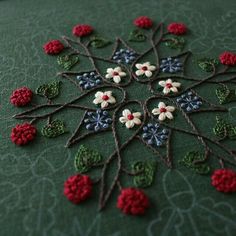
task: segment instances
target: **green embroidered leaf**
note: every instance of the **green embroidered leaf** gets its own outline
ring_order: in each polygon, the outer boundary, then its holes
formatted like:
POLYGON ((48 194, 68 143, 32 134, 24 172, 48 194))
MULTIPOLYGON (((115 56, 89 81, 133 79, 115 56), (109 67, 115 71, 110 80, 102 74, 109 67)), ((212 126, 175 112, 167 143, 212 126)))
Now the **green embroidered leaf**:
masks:
POLYGON ((172 49, 178 49, 182 50, 184 47, 185 43, 185 39, 181 37, 175 37, 171 38, 168 38, 166 42, 165 43, 166 46, 172 49))
POLYGON ((96 166, 101 163, 102 157, 97 151, 91 150, 86 147, 83 145, 81 145, 75 157, 74 164, 76 169, 79 173, 83 173, 86 172, 92 167, 96 166))
POLYGON ((222 104, 228 103, 231 102, 236 101, 236 90, 229 89, 226 85, 222 85, 222 86, 216 89, 216 94, 219 100, 219 103, 222 104))
POLYGON ((138 161, 132 165, 132 170, 135 174, 136 173, 138 174, 134 176, 134 182, 135 186, 143 188, 148 187, 152 184, 155 172, 156 164, 155 162, 145 161, 138 161))
POLYGON ((68 70, 72 68, 77 62, 78 64, 79 58, 79 57, 75 55, 62 55, 64 56, 59 56, 57 57, 57 61, 58 65, 59 65, 66 70, 68 70))
POLYGON ((41 134, 46 137, 50 138, 54 138, 65 133, 66 131, 64 123, 60 120, 55 120, 51 122, 51 123, 44 126, 43 127, 41 130, 41 134))
POLYGON ((146 40, 146 35, 141 31, 137 29, 134 29, 134 30, 130 32, 129 37, 129 41, 138 42, 142 42, 146 40))
POLYGON ((95 48, 102 48, 110 44, 111 42, 108 40, 102 37, 98 36, 92 36, 90 39, 89 45, 90 45, 95 48))
POLYGON ((203 71, 208 72, 212 72, 214 68, 214 66, 218 65, 219 61, 217 59, 207 58, 203 58, 198 60, 198 65, 203 71))
POLYGON ((59 91, 61 82, 59 81, 54 81, 47 84, 44 84, 40 86, 36 89, 36 94, 37 94, 44 97, 51 99, 57 97, 59 95, 59 91))
POLYGON ((184 166, 193 170, 198 174, 208 174, 210 171, 210 167, 206 164, 201 162, 195 163, 193 162, 198 161, 204 161, 204 155, 200 153, 197 151, 190 151, 192 152, 188 152, 183 159, 178 162, 183 165, 185 165, 184 166))

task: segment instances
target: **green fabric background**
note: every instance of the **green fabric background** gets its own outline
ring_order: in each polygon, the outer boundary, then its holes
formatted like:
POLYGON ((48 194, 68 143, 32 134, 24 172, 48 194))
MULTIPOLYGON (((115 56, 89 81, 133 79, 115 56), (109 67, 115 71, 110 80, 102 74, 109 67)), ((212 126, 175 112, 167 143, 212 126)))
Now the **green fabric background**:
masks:
MULTIPOLYGON (((150 236, 165 235, 234 235, 236 228, 236 210, 235 195, 226 195, 218 193, 211 187, 209 176, 200 176, 185 168, 178 166, 177 161, 189 150, 194 150, 199 148, 196 141, 188 136, 180 135, 175 137, 173 153, 176 169, 171 171, 159 162, 154 185, 146 190, 151 199, 152 207, 144 217, 131 217, 121 214, 115 207, 117 192, 114 193, 112 199, 102 213, 97 213, 97 189, 92 198, 81 206, 76 206, 68 202, 62 194, 64 180, 75 172, 73 164, 73 159, 79 144, 70 149, 64 148, 64 144, 79 121, 82 113, 74 110, 66 110, 58 116, 65 120, 70 133, 66 134, 55 139, 46 139, 39 135, 33 144, 23 148, 15 147, 9 140, 10 129, 18 122, 10 117, 20 110, 9 105, 9 97, 13 89, 25 85, 35 89, 41 84, 55 78, 56 73, 60 70, 54 58, 45 55, 42 50, 42 45, 49 40, 57 38, 62 35, 71 35, 71 28, 79 22, 91 24, 101 34, 113 40, 117 36, 127 39, 134 18, 141 15, 148 15, 157 22, 163 21, 167 24, 173 21, 184 21, 191 30, 189 35, 187 48, 190 48, 197 57, 208 56, 216 56, 224 50, 236 50, 235 38, 236 34, 236 0, 201 0, 197 1, 175 0, 131 0, 127 1, 97 0, 90 1, 74 0, 0 0, 0 136, 0 236, 7 236, 19 235, 36 236, 108 236, 145 235, 150 236), (179 192, 179 196, 172 197, 175 192, 179 192)), ((106 158, 114 147, 112 137, 107 134, 87 139, 83 143, 99 150, 106 158)), ((138 143, 134 142, 125 150, 124 155, 129 164, 134 158, 142 159, 156 159, 150 151, 138 143)), ((208 115, 197 115, 195 121, 208 135, 212 134, 215 114, 208 115)), ((64 81, 60 99, 65 102, 79 93, 71 88, 68 82, 64 81)), ((141 87, 138 83, 127 89, 131 98, 137 97, 141 87)), ((214 88, 209 86, 202 89, 202 93, 215 100, 214 88)), ((96 52, 100 54, 108 54, 112 47, 96 52)), ((130 179, 124 179, 122 185, 127 186, 132 183, 130 179)), ((88 64, 81 62, 80 69, 89 69, 88 64)), ((139 48, 143 45, 133 43, 134 47, 139 48)), ((141 96, 146 97, 146 89, 141 96)), ((193 68, 194 72, 200 73, 197 69, 193 68)), ((229 145, 236 145, 232 141, 229 145)), ((38 128, 43 124, 39 123, 38 128)))

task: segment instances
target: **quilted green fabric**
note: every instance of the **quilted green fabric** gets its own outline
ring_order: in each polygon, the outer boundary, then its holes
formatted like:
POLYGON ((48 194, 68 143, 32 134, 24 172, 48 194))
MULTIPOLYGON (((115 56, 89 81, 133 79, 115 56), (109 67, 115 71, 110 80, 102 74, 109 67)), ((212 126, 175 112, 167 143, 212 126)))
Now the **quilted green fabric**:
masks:
MULTIPOLYGON (((227 195, 218 192, 210 185, 210 177, 200 175, 182 165, 177 161, 182 159, 187 152, 199 150, 198 142, 193 138, 182 134, 174 137, 172 150, 175 169, 169 170, 159 159, 153 185, 144 191, 149 195, 152 206, 144 217, 125 216, 116 207, 116 198, 119 191, 115 191, 103 212, 97 212, 97 205, 99 189, 95 187, 94 196, 79 207, 67 201, 63 194, 63 183, 68 176, 76 173, 74 166, 74 157, 80 145, 75 145, 71 148, 65 148, 66 141, 70 136, 81 118, 82 112, 75 110, 65 110, 58 116, 64 121, 69 132, 58 137, 49 139, 39 135, 33 143, 24 147, 18 147, 12 144, 9 137, 12 128, 18 121, 12 118, 15 113, 25 110, 13 107, 9 102, 9 97, 13 89, 23 86, 28 86, 35 91, 38 86, 56 79, 56 73, 62 70, 57 63, 55 58, 45 55, 42 49, 42 45, 51 39, 56 39, 63 35, 71 36, 71 30, 74 25, 81 22, 91 24, 99 34, 113 41, 118 36, 126 40, 129 36, 129 32, 133 29, 132 22, 137 16, 146 15, 152 18, 156 23, 161 21, 167 24, 174 21, 184 22, 190 30, 187 40, 186 49, 190 49, 195 56, 190 63, 194 64, 197 58, 208 56, 217 58, 221 52, 227 50, 236 51, 235 37, 236 33, 236 2, 232 0, 223 1, 217 0, 200 1, 172 0, 133 0, 125 1, 93 0, 89 1, 77 0, 34 0, 0 0, 0 141, 0 235, 5 236, 20 235, 39 236, 125 236, 130 234, 143 236, 172 235, 234 235, 236 227, 236 211, 235 194, 227 195)), ((109 134, 101 134, 85 140, 81 143, 101 153, 103 157, 107 157, 114 149, 114 142, 109 134)), ((156 160, 152 152, 138 142, 133 142, 125 150, 123 154, 129 164, 134 160, 156 160)), ((213 129, 215 122, 215 113, 196 115, 195 122, 208 135, 213 135, 213 129)), ((136 83, 127 88, 130 99, 143 99, 150 96, 146 86, 136 83)), ((63 81, 59 101, 66 101, 78 95, 78 91, 71 86, 67 81, 63 81)), ((201 90, 201 94, 216 103, 215 88, 208 83, 201 90)), ((104 49, 96 49, 97 55, 110 55, 112 48, 112 44, 104 49)), ((80 60, 79 69, 84 70, 91 69, 89 64, 85 61, 80 60)), ((133 183, 131 178, 123 178, 123 185, 127 187, 133 183)), ((136 49, 143 49, 143 43, 133 43, 129 44, 136 49)), ((188 66, 196 74, 201 72, 195 67, 188 66)), ((231 147, 235 147, 235 141, 225 141, 231 147)), ((228 107, 236 106, 236 103, 229 103, 228 107)), ((45 123, 39 122, 38 127, 43 127, 45 123)), ((211 165, 216 168, 217 164, 211 161, 211 165)))

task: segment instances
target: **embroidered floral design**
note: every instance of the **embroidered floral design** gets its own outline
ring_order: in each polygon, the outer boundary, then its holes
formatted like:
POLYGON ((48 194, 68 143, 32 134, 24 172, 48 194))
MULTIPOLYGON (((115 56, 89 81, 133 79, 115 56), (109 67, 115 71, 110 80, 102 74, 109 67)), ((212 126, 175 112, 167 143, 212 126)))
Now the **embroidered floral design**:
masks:
POLYGON ((134 25, 138 26, 136 27, 147 29, 152 27, 153 23, 151 19, 149 17, 145 16, 141 16, 139 17, 134 20, 134 25))
POLYGON ((178 89, 181 85, 182 84, 178 82, 174 82, 170 79, 169 79, 165 81, 163 80, 159 82, 159 85, 164 88, 163 91, 164 94, 169 94, 170 92, 177 93, 178 91, 178 89))
POLYGON ((47 43, 43 46, 44 52, 47 54, 54 55, 58 54, 64 49, 64 45, 60 42, 62 41, 57 40, 53 40, 47 43))
POLYGON ((182 71, 182 64, 178 58, 173 58, 169 57, 165 59, 163 59, 162 58, 161 63, 160 67, 162 71, 162 72, 167 73, 176 73, 182 71))
POLYGON ((25 87, 21 87, 23 88, 19 88, 15 90, 14 90, 10 98, 10 101, 14 106, 21 107, 28 105, 31 101, 33 96, 33 93, 29 88, 25 87))
POLYGON ((83 37, 89 35, 93 32, 93 28, 89 25, 83 24, 79 24, 75 26, 74 26, 73 30, 73 34, 78 37, 83 37))
POLYGON ((219 57, 220 62, 224 65, 233 66, 235 66, 236 64, 236 54, 231 52, 226 52, 222 53, 219 57))
POLYGON ((121 49, 115 52, 113 57, 111 58, 114 60, 119 63, 127 64, 131 64, 136 58, 136 54, 135 52, 128 49, 123 49, 122 47, 121 49))
POLYGON ((79 82, 80 87, 85 90, 89 90, 90 89, 98 86, 98 85, 102 84, 102 82, 101 78, 96 72, 92 71, 93 72, 87 72, 77 76, 77 79, 79 82))
POLYGON ((167 119, 172 119, 174 118, 172 114, 175 110, 175 107, 171 106, 166 106, 166 104, 162 102, 159 102, 158 107, 159 108, 155 108, 152 110, 152 114, 155 116, 158 116, 158 118, 160 121, 164 121, 167 117, 167 119))
POLYGON ((150 62, 146 62, 141 64, 139 63, 134 66, 139 70, 136 70, 135 74, 138 76, 142 76, 144 75, 149 78, 150 77, 151 77, 153 73, 152 72, 156 70, 156 66, 151 65, 150 62))
POLYGON ((105 108, 109 106, 109 104, 113 104, 117 102, 116 101, 114 97, 112 95, 112 91, 108 91, 104 92, 98 91, 95 95, 95 100, 94 98, 93 103, 97 105, 97 104, 101 104, 101 108, 105 108))
POLYGON ((116 84, 117 82, 117 84, 121 82, 121 78, 126 76, 126 73, 122 71, 121 67, 116 67, 113 69, 114 68, 109 68, 107 69, 107 73, 105 77, 108 79, 112 79, 116 84))
POLYGON ((122 117, 119 118, 119 121, 124 124, 125 124, 125 125, 128 129, 132 128, 136 125, 140 125, 141 123, 141 119, 140 121, 141 114, 142 113, 138 112, 130 113, 132 112, 128 109, 124 109, 122 113, 122 117))
POLYGON ((169 33, 177 35, 182 35, 186 33, 187 32, 187 28, 185 24, 181 23, 174 23, 176 22, 169 24, 167 28, 169 33))

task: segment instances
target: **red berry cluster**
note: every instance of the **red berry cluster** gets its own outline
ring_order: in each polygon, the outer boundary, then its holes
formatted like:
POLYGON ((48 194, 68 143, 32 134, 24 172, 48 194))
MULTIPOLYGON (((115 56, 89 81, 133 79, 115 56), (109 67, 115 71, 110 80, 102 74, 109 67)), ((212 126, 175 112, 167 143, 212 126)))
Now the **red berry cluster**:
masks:
POLYGON ((30 89, 26 87, 21 87, 23 88, 19 88, 15 90, 14 90, 10 98, 10 101, 13 105, 18 107, 25 106, 31 102, 33 94, 31 90, 30 89))
POLYGON ((181 23, 177 23, 175 22, 170 24, 169 24, 167 28, 168 32, 172 34, 178 35, 182 35, 186 33, 187 32, 187 28, 185 24, 181 23))
POLYGON ((220 62, 224 65, 233 66, 235 66, 236 64, 236 54, 232 53, 233 52, 229 52, 225 51, 227 52, 222 53, 219 57, 220 62))
POLYGON ((58 40, 53 40, 49 42, 44 45, 43 47, 46 54, 54 55, 58 54, 64 49, 64 45, 58 40))
POLYGON ((89 25, 83 24, 79 24, 75 26, 74 26, 73 30, 73 34, 78 37, 81 37, 86 36, 92 33, 93 32, 93 28, 89 25))
POLYGON ((78 175, 71 176, 65 181, 64 186, 64 194, 68 199, 70 201, 74 203, 74 204, 78 204, 86 199, 91 196, 92 188, 92 182, 89 176, 85 175, 77 174, 78 175))
POLYGON ((217 190, 218 191, 226 193, 229 193, 236 192, 236 172, 231 169, 218 169, 216 170, 215 170, 211 177, 212 182, 211 182, 212 184, 217 190))
POLYGON ((152 27, 153 23, 151 19, 149 17, 145 16, 141 16, 137 18, 136 18, 133 23, 138 27, 147 29, 152 27))
POLYGON ((24 145, 31 141, 35 138, 37 132, 36 128, 32 125, 28 123, 24 123, 22 124, 17 124, 12 130, 11 134, 11 138, 12 142, 16 144, 17 145, 24 145))

